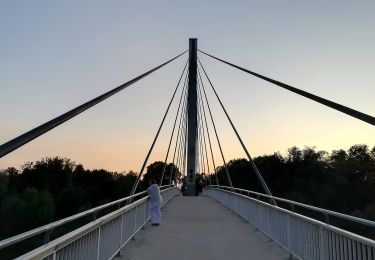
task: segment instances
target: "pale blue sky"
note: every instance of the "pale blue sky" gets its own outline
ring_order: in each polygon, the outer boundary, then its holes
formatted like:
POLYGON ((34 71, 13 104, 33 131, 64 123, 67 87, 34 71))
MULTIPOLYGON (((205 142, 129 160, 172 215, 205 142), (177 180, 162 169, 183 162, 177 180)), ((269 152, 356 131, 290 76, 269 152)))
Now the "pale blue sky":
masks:
MULTIPOLYGON (((266 1, 0 1, 0 120, 1 124, 0 143, 5 142, 136 76, 187 49, 189 37, 197 37, 199 48, 239 65, 374 116, 375 76, 375 1, 266 1)), ((84 164, 87 168, 103 168, 120 171, 139 170, 187 57, 187 55, 36 140, 0 159, 0 168, 19 166, 26 161, 34 161, 46 156, 60 155, 84 164)), ((200 55, 249 150, 255 155, 266 154, 278 151, 285 154, 287 147, 308 145, 327 150, 347 148, 352 144, 363 143, 375 146, 375 128, 367 124, 303 98, 200 55)), ((245 157, 216 103, 213 107, 219 125, 225 153, 228 158, 245 157)), ((172 121, 170 116, 150 161, 163 160, 172 121)))

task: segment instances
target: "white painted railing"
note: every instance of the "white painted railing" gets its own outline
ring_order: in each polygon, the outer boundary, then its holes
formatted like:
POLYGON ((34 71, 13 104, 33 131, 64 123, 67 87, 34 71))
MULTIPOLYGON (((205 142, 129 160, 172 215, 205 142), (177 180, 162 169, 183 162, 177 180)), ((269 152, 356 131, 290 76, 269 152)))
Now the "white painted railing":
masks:
MULTIPOLYGON (((267 236, 274 241, 287 250, 295 257, 302 259, 322 260, 345 259, 375 259, 375 241, 333 226, 328 224, 302 215, 239 193, 236 189, 228 190, 227 187, 208 187, 203 190, 203 194, 213 198, 232 210, 255 226, 267 236)), ((372 228, 375 223, 364 219, 361 223, 372 228)), ((288 201, 284 199, 273 197, 276 200, 284 200, 284 202, 297 203, 292 201, 288 201)), ((358 218, 353 217, 352 221, 358 222, 358 218)), ((343 214, 337 213, 336 215, 345 215, 343 214)), ((320 209, 321 212, 326 210, 320 209)), ((246 190, 241 190, 242 193, 246 190)), ((332 211, 327 212, 334 213, 332 211)), ((312 207, 318 209, 320 208, 312 207)))
MULTIPOLYGON (((51 223, 45 225, 31 230, 14 236, 0 241, 0 249, 6 248, 14 244, 20 243, 25 240, 44 233, 45 241, 46 243, 49 242, 49 238, 52 232, 57 228, 90 215, 95 219, 98 213, 103 210, 111 207, 116 206, 120 208, 122 204, 126 203, 130 200, 135 200, 139 198, 147 195, 147 191, 143 191, 133 195, 122 198, 96 207, 85 211, 51 223)), ((166 185, 159 188, 162 190, 174 186, 172 185, 166 185)))
MULTIPOLYGON (((146 196, 100 218, 46 244, 16 259, 65 259, 69 260, 80 259, 112 259, 121 249, 144 225, 150 219, 148 208, 148 196, 146 196)), ((176 187, 171 187, 161 191, 164 203, 163 206, 171 199, 181 193, 176 187)))

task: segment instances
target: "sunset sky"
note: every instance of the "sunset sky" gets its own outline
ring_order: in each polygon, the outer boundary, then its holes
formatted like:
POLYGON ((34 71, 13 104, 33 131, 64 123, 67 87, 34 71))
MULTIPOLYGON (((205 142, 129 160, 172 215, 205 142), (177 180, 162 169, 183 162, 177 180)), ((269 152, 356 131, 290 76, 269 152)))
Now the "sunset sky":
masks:
MULTIPOLYGON (((0 1, 0 140, 1 144, 137 76, 188 49, 188 38, 198 37, 198 48, 243 67, 371 115, 375 117, 375 1, 318 0, 314 1, 279 0, 239 1, 25 1, 0 1)), ((73 119, 0 159, 0 170, 12 166, 19 167, 27 161, 35 161, 48 156, 66 157, 91 169, 100 168, 116 171, 139 171, 187 59, 186 55, 73 119)), ((340 148, 346 149, 355 144, 375 145, 375 127, 256 78, 203 55, 199 55, 250 152, 254 156, 280 151, 284 155, 290 146, 315 146, 328 152, 340 148)), ((227 160, 245 156, 211 91, 208 92, 227 160)), ((177 105, 175 101, 149 162, 164 159, 177 105)), ((215 145, 216 158, 219 163, 219 152, 215 145)))

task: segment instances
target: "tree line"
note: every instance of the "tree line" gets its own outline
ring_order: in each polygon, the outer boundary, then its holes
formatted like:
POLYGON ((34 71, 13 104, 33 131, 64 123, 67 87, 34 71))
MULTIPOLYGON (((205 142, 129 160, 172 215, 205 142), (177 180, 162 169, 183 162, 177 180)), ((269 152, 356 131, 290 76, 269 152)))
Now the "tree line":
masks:
MULTIPOLYGON (((284 156, 279 153, 255 157, 254 161, 273 194, 275 196, 340 212, 359 217, 375 220, 375 146, 371 149, 366 145, 353 145, 346 151, 342 149, 335 150, 330 153, 323 151, 318 151, 313 147, 306 147, 302 149, 292 147, 288 149, 288 153, 284 156)), ((242 188, 265 193, 259 181, 248 160, 244 159, 236 159, 230 161, 227 166, 234 187, 242 188)), ((225 170, 221 165, 217 170, 220 185, 228 185, 225 170)), ((215 179, 211 176, 211 182, 215 184, 215 179)))
MULTIPOLYGON (((19 171, 13 167, 0 171, 0 239, 8 237, 54 221, 127 196, 129 195, 138 174, 132 171, 125 173, 112 172, 102 169, 89 170, 84 168, 81 164, 76 164, 69 159, 57 157, 45 158, 39 161, 25 163, 19 171)), ((156 173, 160 173, 164 165, 162 162, 155 162, 147 167, 147 170, 137 188, 137 192, 145 190, 148 186, 148 180, 151 178, 158 178, 156 173)), ((179 173, 170 163, 166 167, 166 173, 163 181, 163 185, 169 183, 169 173, 172 172, 173 176, 172 181, 179 177, 179 173)))
MULTIPOLYGON (((81 164, 77 164, 66 158, 55 157, 43 159, 33 163, 25 163, 21 169, 11 168, 0 171, 0 239, 11 236, 88 209, 129 195, 138 174, 132 171, 125 173, 111 172, 103 169, 95 170, 85 169, 81 164)), ((306 147, 302 149, 295 147, 290 148, 285 156, 278 153, 270 155, 257 156, 254 160, 273 195, 369 219, 375 219, 375 147, 371 149, 366 145, 354 145, 346 151, 341 149, 328 153, 324 151, 317 151, 312 147, 306 147)), ((226 164, 234 187, 264 192, 256 175, 247 159, 240 158, 232 160, 226 164)), ((171 179, 174 183, 184 183, 181 174, 172 163, 166 165, 162 162, 155 162, 149 165, 140 183, 137 192, 147 188, 149 179, 154 178, 160 184, 161 173, 165 166, 165 172, 162 184, 167 185, 171 179)), ((200 187, 206 185, 210 182, 216 185, 216 177, 202 173, 197 178, 200 187)), ((216 170, 220 185, 229 185, 223 166, 219 166, 216 170)))

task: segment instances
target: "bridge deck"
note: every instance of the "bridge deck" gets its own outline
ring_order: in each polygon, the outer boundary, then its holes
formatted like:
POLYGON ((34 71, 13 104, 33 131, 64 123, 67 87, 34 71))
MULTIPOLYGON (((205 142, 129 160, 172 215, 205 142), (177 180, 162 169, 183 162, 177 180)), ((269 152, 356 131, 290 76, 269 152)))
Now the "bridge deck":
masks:
POLYGON ((114 258, 118 260, 125 259, 131 260, 142 259, 221 259, 288 259, 289 255, 286 251, 273 242, 270 242, 261 232, 256 231, 254 227, 211 198, 201 197, 176 197, 163 208, 162 213, 162 222, 160 226, 155 227, 147 223, 144 230, 141 230, 136 236, 135 240, 128 243, 121 251, 121 256, 114 258))

